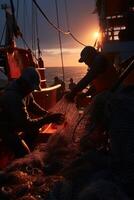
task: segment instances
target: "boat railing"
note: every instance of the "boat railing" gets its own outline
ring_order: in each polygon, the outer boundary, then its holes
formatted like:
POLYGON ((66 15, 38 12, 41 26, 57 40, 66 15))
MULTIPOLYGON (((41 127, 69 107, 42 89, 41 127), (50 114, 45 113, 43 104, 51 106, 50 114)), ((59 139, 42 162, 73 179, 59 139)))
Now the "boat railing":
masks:
POLYGON ((54 86, 48 87, 41 89, 41 91, 35 91, 33 94, 37 103, 42 107, 48 110, 49 109, 53 107, 56 103, 58 101, 57 96, 57 92, 58 90, 61 86, 61 84, 59 84, 54 86))
POLYGON ((42 91, 34 91, 37 92, 48 92, 54 90, 55 90, 61 87, 61 84, 58 84, 58 85, 47 87, 40 90, 42 91))

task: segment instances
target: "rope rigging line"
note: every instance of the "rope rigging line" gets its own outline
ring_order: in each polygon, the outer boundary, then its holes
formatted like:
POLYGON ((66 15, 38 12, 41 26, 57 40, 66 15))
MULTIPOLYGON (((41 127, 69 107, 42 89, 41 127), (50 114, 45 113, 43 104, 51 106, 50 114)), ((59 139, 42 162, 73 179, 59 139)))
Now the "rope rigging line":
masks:
POLYGON ((2 43, 2 42, 4 35, 6 27, 6 23, 5 22, 4 26, 1 37, 0 42, 0 46, 2 43))
POLYGON ((38 21, 38 13, 36 8, 35 13, 35 18, 36 24, 35 22, 36 26, 36 28, 35 26, 36 30, 37 41, 38 55, 38 60, 40 58, 42 54, 40 48, 40 43, 39 34, 38 21))
POLYGON ((67 1, 66 0, 64 1, 65 3, 64 2, 65 8, 65 10, 66 20, 68 32, 70 30, 69 19, 68 10, 67 1))
MULTIPOLYGON (((64 66, 63 55, 62 46, 61 35, 59 30, 58 33, 59 38, 60 50, 61 59, 62 67, 62 71, 63 77, 63 81, 65 81, 65 77, 64 66)), ((59 20, 58 9, 58 5, 57 0, 55 0, 56 13, 57 23, 59 29, 59 20)))
POLYGON ((70 33, 70 35, 75 41, 84 46, 87 46, 85 44, 81 42, 71 33, 70 28, 69 19, 68 10, 67 1, 66 0, 64 1, 65 3, 65 12, 67 25, 67 28, 70 33))
POLYGON ((36 54, 36 46, 37 48, 36 43, 36 38, 35 40, 36 36, 36 14, 35 16, 36 9, 33 3, 33 0, 32 3, 32 17, 31 15, 32 19, 31 22, 32 20, 32 50, 34 53, 35 57, 37 57, 36 54))
MULTIPOLYGON (((13 20, 13 24, 16 24, 15 14, 13 1, 11 0, 10 1, 10 3, 12 12, 13 20)), ((22 35, 21 33, 20 37, 25 44, 27 48, 31 50, 29 46, 28 45, 22 35)), ((3 39, 3 35, 5 31, 6 26, 6 22, 4 26, 4 27, 1 38, 0 43, 1 43, 3 39)), ((35 58, 37 60, 35 56, 32 51, 31 52, 32 54, 35 58)), ((18 3, 17 8, 19 8, 19 4, 18 3)), ((18 2, 18 1, 17 0, 17 2, 18 2)))
MULTIPOLYGON (((25 0, 23 0, 23 34, 26 38, 26 23, 25 25, 26 19, 25 15, 26 9, 25 11, 26 7, 26 3, 25 0), (25 9, 24 10, 24 8, 25 8, 25 9)), ((24 47, 25 49, 25 45, 24 43, 24 47)))
POLYGON ((66 0, 64 1, 65 3, 65 13, 66 17, 67 27, 68 30, 70 33, 70 35, 75 41, 84 46, 86 46, 86 45, 78 40, 71 32, 72 31, 69 31, 70 29, 69 19, 68 10, 67 1, 66 0))
POLYGON ((33 23, 34 25, 33 20, 33 0, 32 2, 32 11, 31 18, 32 30, 32 49, 34 49, 34 40, 33 42, 34 39, 33 32, 34 28, 33 30, 33 23))
MULTIPOLYGON (((27 43, 24 38, 22 34, 21 33, 20 37, 25 45, 31 52, 36 61, 38 61, 38 58, 37 60, 36 56, 27 43)), ((12 0, 10 0, 10 3, 13 17, 13 22, 15 25, 16 21, 15 16, 14 5, 12 0)), ((1 43, 3 39, 3 35, 5 31, 6 26, 6 22, 2 33, 2 34, 0 42, 1 43)), ((19 4, 17 4, 17 9, 19 9, 19 4)), ((24 4, 25 4, 25 0, 24 0, 24 4)))
POLYGON ((40 49, 40 42, 39 37, 37 37, 37 41, 38 53, 38 59, 41 57, 42 53, 40 49))
POLYGON ((31 52, 36 61, 38 61, 37 57, 36 56, 27 43, 23 37, 22 35, 21 38, 22 40, 26 46, 31 52))
POLYGON ((66 32, 62 30, 53 24, 45 14, 39 6, 35 0, 33 0, 33 2, 37 7, 41 13, 45 18, 50 25, 58 31, 62 32, 63 34, 68 35, 70 34, 70 32, 66 32))
POLYGON ((84 46, 88 46, 78 40, 70 31, 70 35, 75 41, 84 46))
POLYGON ((16 9, 16 20, 18 20, 19 7, 19 0, 17 0, 16 9))
POLYGON ((69 31, 66 32, 62 30, 52 23, 49 19, 45 14, 37 3, 36 0, 32 0, 33 2, 37 7, 41 13, 47 21, 53 28, 62 33, 65 35, 70 35, 75 41, 84 46, 88 46, 78 40, 73 34, 69 31))

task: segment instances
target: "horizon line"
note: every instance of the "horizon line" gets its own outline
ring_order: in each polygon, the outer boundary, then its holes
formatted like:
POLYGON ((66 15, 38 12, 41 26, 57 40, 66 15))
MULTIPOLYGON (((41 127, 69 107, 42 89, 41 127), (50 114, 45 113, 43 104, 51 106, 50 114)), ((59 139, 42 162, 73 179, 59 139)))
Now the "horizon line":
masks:
MULTIPOLYGON (((81 65, 83 66, 77 65, 79 66, 74 65, 76 66, 64 66, 64 68, 69 67, 88 67, 85 65, 81 65)), ((45 66, 45 68, 47 68, 51 67, 49 68, 54 67, 52 68, 61 67, 62 69, 62 66, 45 66)))

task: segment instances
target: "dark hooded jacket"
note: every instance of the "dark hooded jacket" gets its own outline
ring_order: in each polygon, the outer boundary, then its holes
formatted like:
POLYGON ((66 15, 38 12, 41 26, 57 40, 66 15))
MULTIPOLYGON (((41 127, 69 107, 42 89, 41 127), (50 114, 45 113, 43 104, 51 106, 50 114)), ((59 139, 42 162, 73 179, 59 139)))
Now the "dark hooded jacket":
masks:
POLYGON ((42 117, 35 119, 31 119, 29 115, 28 111, 30 111, 37 115, 44 115, 45 117, 46 111, 41 108, 35 102, 32 95, 31 94, 27 96, 24 95, 19 84, 17 80, 13 82, 12 82, 10 86, 6 89, 4 93, 0 98, 0 132, 4 134, 8 134, 9 131, 14 133, 22 131, 30 131, 35 129, 39 129, 46 121, 45 121, 44 117, 42 117))

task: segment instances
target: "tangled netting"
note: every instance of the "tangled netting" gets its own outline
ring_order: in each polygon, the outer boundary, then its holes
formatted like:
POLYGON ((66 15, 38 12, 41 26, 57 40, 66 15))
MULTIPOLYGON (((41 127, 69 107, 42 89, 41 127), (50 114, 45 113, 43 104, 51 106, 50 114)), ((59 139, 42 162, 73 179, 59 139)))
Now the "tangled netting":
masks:
POLYGON ((130 187, 134 184, 133 167, 134 144, 133 135, 133 115, 134 111, 133 102, 133 91, 130 87, 125 92, 114 95, 110 93, 101 94, 93 100, 91 104, 80 114, 74 103, 69 103, 63 98, 49 111, 54 112, 62 112, 65 116, 65 121, 63 125, 57 126, 56 132, 50 136, 46 142, 40 141, 33 152, 23 158, 14 161, 4 170, 0 172, 0 200, 78 200, 89 199, 89 194, 92 199, 117 199, 127 200, 126 194, 129 194, 133 196, 133 188, 130 187), (110 143, 107 143, 109 139, 103 126, 96 126, 97 121, 101 125, 105 124, 106 128, 110 123, 110 143))
POLYGON ((38 200, 47 199, 47 195, 48 195, 55 184, 59 184, 64 181, 64 169, 68 168, 71 162, 77 158, 79 154, 78 141, 82 135, 86 125, 89 118, 88 109, 82 114, 80 114, 75 104, 73 103, 69 103, 63 98, 49 111, 54 112, 59 112, 65 114, 65 121, 63 125, 58 125, 56 133, 49 137, 48 141, 46 143, 42 143, 38 144, 33 152, 23 158, 18 159, 12 162, 5 170, 0 172, 0 199, 5 200, 38 200))

